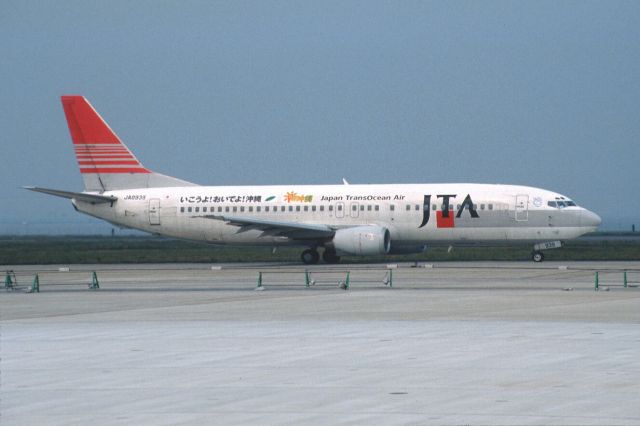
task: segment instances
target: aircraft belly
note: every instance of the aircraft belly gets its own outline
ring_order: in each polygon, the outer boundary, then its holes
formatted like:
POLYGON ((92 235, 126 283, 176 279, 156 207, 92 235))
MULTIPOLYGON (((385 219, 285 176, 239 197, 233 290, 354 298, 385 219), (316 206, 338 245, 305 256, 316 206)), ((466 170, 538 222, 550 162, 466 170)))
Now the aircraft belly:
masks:
POLYGON ((562 240, 575 238, 585 233, 584 228, 572 227, 555 228, 541 227, 500 227, 494 228, 487 227, 483 228, 471 228, 457 229, 453 231, 432 233, 425 239, 419 240, 426 242, 426 244, 438 242, 438 243, 447 242, 455 243, 476 241, 481 242, 536 242, 548 240, 562 240))

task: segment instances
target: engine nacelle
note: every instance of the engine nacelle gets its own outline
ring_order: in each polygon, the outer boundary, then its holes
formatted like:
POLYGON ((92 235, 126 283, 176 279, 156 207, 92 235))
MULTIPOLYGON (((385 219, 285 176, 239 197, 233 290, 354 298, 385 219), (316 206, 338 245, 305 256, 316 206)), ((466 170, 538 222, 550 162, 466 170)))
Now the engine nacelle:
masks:
POLYGON ((391 247, 389 230, 383 227, 372 225, 362 226, 337 230, 332 242, 337 254, 360 255, 376 255, 389 253, 391 247))

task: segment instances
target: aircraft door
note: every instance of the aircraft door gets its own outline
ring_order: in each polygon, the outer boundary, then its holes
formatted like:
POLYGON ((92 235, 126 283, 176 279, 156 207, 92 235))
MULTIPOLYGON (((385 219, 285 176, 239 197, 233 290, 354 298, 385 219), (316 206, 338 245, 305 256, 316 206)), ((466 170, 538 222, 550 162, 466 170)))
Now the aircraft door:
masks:
POLYGON ((344 203, 342 202, 337 202, 335 208, 335 217, 338 218, 343 218, 344 216, 344 203))
POLYGON ((357 202, 353 202, 355 203, 351 203, 350 208, 350 216, 353 218, 357 218, 359 214, 359 203, 357 202))
POLYGON ((149 221, 150 225, 159 225, 161 224, 160 219, 160 199, 150 199, 149 202, 149 221))
POLYGON ((515 221, 528 221, 528 195, 517 195, 515 205, 515 221))

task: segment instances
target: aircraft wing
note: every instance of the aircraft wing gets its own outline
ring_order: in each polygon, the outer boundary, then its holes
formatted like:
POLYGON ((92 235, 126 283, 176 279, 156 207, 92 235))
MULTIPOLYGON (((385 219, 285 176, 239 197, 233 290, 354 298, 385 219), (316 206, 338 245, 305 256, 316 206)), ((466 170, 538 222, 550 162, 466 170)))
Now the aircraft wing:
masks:
POLYGON ((309 239, 332 238, 335 233, 335 229, 323 224, 314 224, 294 222, 265 220, 245 217, 220 215, 207 215, 203 216, 193 216, 208 219, 220 220, 232 225, 240 227, 237 233, 245 232, 251 230, 258 230, 262 231, 261 236, 281 236, 293 239, 309 239))
POLYGON ((74 192, 59 190, 36 187, 22 187, 25 189, 50 195, 87 202, 95 204, 106 203, 112 203, 116 201, 118 197, 112 196, 108 196, 96 194, 80 192, 74 192))

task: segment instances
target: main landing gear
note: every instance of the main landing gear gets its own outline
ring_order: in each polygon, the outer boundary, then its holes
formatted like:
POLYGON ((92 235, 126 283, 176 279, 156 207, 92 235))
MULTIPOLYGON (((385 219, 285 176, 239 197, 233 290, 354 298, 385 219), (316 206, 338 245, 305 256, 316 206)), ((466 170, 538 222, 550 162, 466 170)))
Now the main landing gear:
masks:
MULTIPOLYGON (((315 249, 308 249, 303 251, 301 255, 301 259, 304 264, 317 264, 320 258, 319 252, 315 249)), ((332 264, 338 263, 340 261, 340 257, 333 250, 325 249, 323 253, 322 257, 325 263, 332 264)))
POLYGON ((340 255, 339 257, 334 250, 325 249, 322 256, 325 263, 331 264, 335 264, 339 263, 340 259, 340 255))
POLYGON ((301 255, 301 259, 304 264, 314 264, 318 263, 320 257, 318 253, 315 249, 308 249, 303 251, 301 255))

